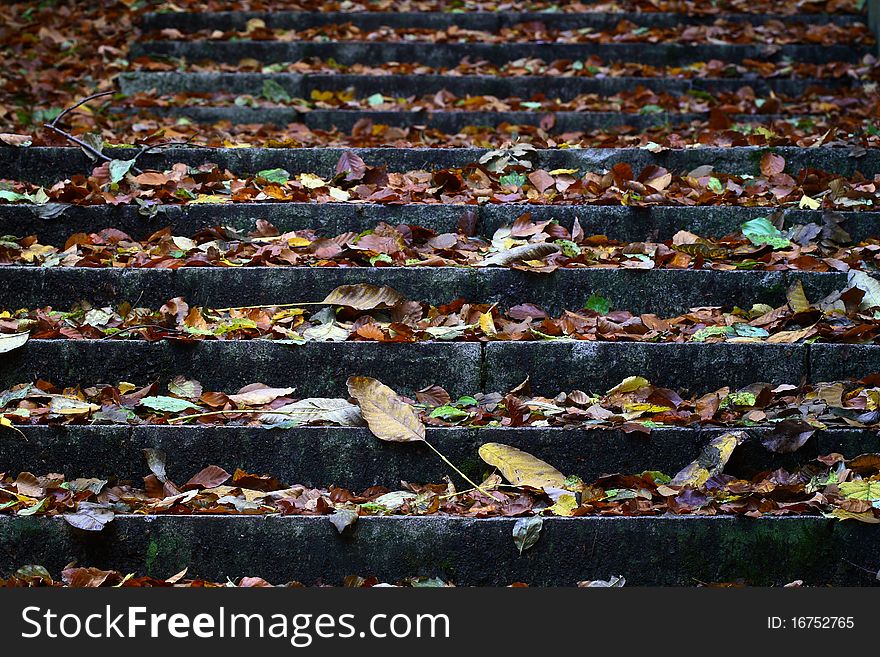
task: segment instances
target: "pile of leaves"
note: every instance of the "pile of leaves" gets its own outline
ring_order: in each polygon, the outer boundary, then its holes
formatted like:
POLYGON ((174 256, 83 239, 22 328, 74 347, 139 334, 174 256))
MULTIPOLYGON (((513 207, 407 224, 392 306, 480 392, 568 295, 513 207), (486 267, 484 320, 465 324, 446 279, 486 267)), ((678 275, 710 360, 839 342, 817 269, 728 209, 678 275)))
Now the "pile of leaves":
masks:
POLYGON ((494 203, 574 204, 650 206, 659 205, 705 206, 722 205, 840 209, 874 209, 880 173, 871 180, 858 172, 849 177, 804 167, 795 177, 785 172, 785 158, 771 152, 762 155, 759 175, 717 173, 712 165, 702 165, 681 176, 656 165, 645 166, 637 176, 629 164, 621 161, 604 173, 574 169, 543 170, 534 164, 539 152, 530 144, 514 144, 486 153, 465 168, 394 172, 367 164, 352 150, 343 153, 330 180, 309 172, 294 175, 278 167, 242 177, 209 163, 194 168, 178 162, 165 172, 136 170, 136 159, 106 160, 88 176, 74 175, 47 188, 24 182, 0 181, 0 201, 45 206, 52 202, 84 205, 136 203, 147 216, 155 216, 161 204, 217 204, 254 201, 380 203, 384 204, 419 203, 465 204, 494 203))
MULTIPOLYGON (((794 14, 799 13, 861 13, 865 7, 862 0, 715 0, 708 4, 700 0, 601 0, 597 2, 573 2, 559 3, 547 0, 508 1, 480 0, 391 0, 285 0, 284 9, 293 11, 398 12, 524 11, 577 13, 592 12, 669 12, 711 16, 726 12, 794 14)), ((196 11, 216 11, 229 10, 226 0, 174 0, 160 3, 153 9, 165 12, 196 11)), ((279 10, 275 0, 243 0, 235 5, 240 11, 256 11, 279 10)))
POLYGON ((760 96, 749 86, 743 86, 739 90, 718 92, 691 91, 684 94, 652 89, 638 83, 631 89, 607 95, 584 93, 565 99, 538 94, 525 98, 515 96, 503 98, 489 95, 475 95, 460 97, 446 90, 420 96, 385 96, 380 93, 358 97, 352 88, 332 91, 313 90, 308 99, 291 97, 279 84, 270 79, 265 82, 261 95, 232 95, 220 93, 181 93, 173 95, 135 94, 130 101, 135 107, 194 107, 201 106, 290 107, 302 110, 331 109, 417 112, 422 111, 545 112, 620 112, 631 114, 686 113, 705 113, 714 110, 719 114, 782 115, 791 116, 841 114, 860 119, 877 118, 878 96, 874 88, 833 89, 813 88, 796 97, 773 93, 760 96))
MULTIPOLYGON (((243 588, 280 586, 292 588, 299 588, 307 586, 297 581, 274 585, 261 577, 247 576, 224 582, 218 582, 197 578, 187 577, 188 568, 165 579, 91 567, 84 567, 71 563, 62 570, 60 579, 54 579, 46 568, 36 565, 24 565, 5 579, 0 578, 0 588, 33 588, 37 587, 68 588, 243 588)), ((353 574, 342 581, 341 586, 359 588, 382 587, 449 587, 454 585, 438 578, 410 577, 392 584, 380 582, 376 577, 362 577, 353 574)), ((321 587, 333 585, 317 584, 321 587)))
POLYGON ((132 69, 147 71, 230 72, 371 75, 441 75, 447 76, 482 75, 497 77, 528 77, 537 75, 555 77, 626 77, 691 78, 727 78, 736 77, 876 80, 880 75, 875 56, 866 55, 860 63, 833 61, 820 63, 778 62, 745 58, 737 63, 714 60, 703 62, 691 62, 678 66, 648 63, 619 61, 606 61, 594 54, 582 60, 556 60, 548 61, 538 58, 524 58, 498 63, 467 57, 453 67, 437 67, 418 62, 387 62, 343 64, 335 60, 312 57, 293 62, 264 63, 254 58, 246 58, 235 64, 220 62, 198 62, 172 57, 153 58, 142 56, 132 60, 132 69))
POLYGON ((613 30, 604 31, 587 28, 563 30, 550 28, 538 21, 502 28, 496 32, 460 28, 455 25, 440 29, 385 26, 373 29, 363 29, 351 23, 327 24, 312 28, 294 29, 270 29, 260 17, 249 20, 245 29, 224 31, 208 29, 184 32, 175 28, 168 28, 143 35, 148 40, 242 40, 292 42, 326 41, 391 42, 417 42, 431 44, 464 43, 484 43, 495 44, 540 42, 561 44, 580 43, 716 43, 781 45, 788 44, 872 44, 876 41, 865 23, 848 25, 796 23, 771 20, 761 24, 717 19, 711 24, 682 24, 672 27, 641 26, 629 20, 621 20, 613 30))
MULTIPOLYGON (((605 393, 576 390, 549 398, 532 394, 528 382, 507 393, 477 393, 455 399, 438 384, 416 392, 415 399, 403 398, 424 425, 440 427, 569 427, 585 429, 618 429, 648 433, 655 428, 677 426, 714 426, 727 427, 774 426, 782 436, 796 435, 805 442, 813 431, 831 427, 876 427, 880 422, 880 375, 873 375, 859 381, 843 381, 795 385, 757 383, 737 389, 726 387, 693 395, 654 385, 642 376, 631 376, 605 393)), ((100 424, 189 424, 286 428, 313 425, 363 426, 364 419, 357 405, 345 398, 296 398, 294 387, 274 388, 258 383, 248 385, 233 393, 206 391, 198 381, 177 377, 161 390, 157 382, 141 387, 128 383, 61 388, 43 380, 19 384, 0 392, 0 426, 25 429, 30 425, 100 424)))
POLYGON ((571 231, 553 220, 533 221, 529 212, 510 225, 497 230, 491 240, 471 235, 473 213, 464 213, 458 232, 439 234, 422 226, 378 224, 374 229, 359 233, 349 232, 326 239, 309 230, 281 233, 267 222, 259 220, 256 231, 246 235, 233 229, 218 227, 201 231, 192 237, 174 236, 169 226, 141 242, 111 227, 96 233, 74 233, 62 247, 40 243, 36 236, 0 238, 0 265, 37 265, 41 267, 114 267, 177 269, 183 267, 299 266, 328 267, 400 266, 405 267, 505 267, 547 275, 559 268, 762 270, 842 271, 874 269, 880 259, 880 241, 873 237, 852 246, 850 236, 840 225, 843 215, 827 213, 822 224, 801 224, 782 231, 782 219, 757 218, 744 223, 740 231, 720 238, 705 238, 684 230, 665 242, 619 242, 602 235, 586 236, 576 218, 571 231))
POLYGON ((721 307, 698 307, 675 317, 661 318, 654 314, 612 310, 609 300, 594 292, 579 310, 566 310, 554 319, 534 303, 516 304, 503 313, 496 305, 467 303, 463 298, 439 307, 409 300, 393 288, 363 283, 338 287, 318 303, 326 307, 313 313, 311 304, 213 309, 188 304, 183 298, 172 299, 158 309, 136 308, 127 303, 116 307, 93 307, 84 301, 66 312, 46 308, 0 312, 0 352, 5 341, 19 340, 22 333, 36 339, 132 339, 181 341, 263 339, 300 342, 319 341, 376 341, 380 342, 457 341, 518 341, 568 339, 629 342, 758 342, 777 343, 820 342, 870 344, 880 343, 879 282, 853 273, 853 286, 810 304, 799 280, 789 288, 787 303, 777 308, 756 302, 749 310, 736 307, 727 313, 721 307))
POLYGON ((145 451, 152 473, 144 477, 143 486, 92 478, 66 480, 56 473, 38 477, 28 472, 0 478, 0 513, 19 516, 59 516, 72 526, 88 531, 100 531, 118 515, 276 515, 326 516, 341 534, 354 525, 359 517, 397 515, 411 516, 450 515, 474 518, 519 517, 512 538, 521 551, 531 548, 539 539, 542 517, 697 515, 733 515, 755 518, 786 515, 816 515, 880 524, 880 454, 864 454, 849 460, 837 453, 821 457, 792 472, 781 470, 762 472, 747 480, 722 472, 735 447, 748 438, 740 431, 715 438, 703 448, 703 455, 673 477, 654 470, 632 475, 610 474, 588 484, 575 477, 566 477, 550 465, 512 447, 490 442, 480 448, 481 457, 505 476, 491 473, 475 488, 460 491, 450 482, 422 485, 403 482, 397 491, 376 485, 358 494, 340 487, 312 488, 300 485, 285 486, 272 477, 237 471, 231 475, 218 466, 208 466, 182 485, 174 484, 165 473, 165 454, 149 449, 145 451), (715 455, 707 469, 704 458, 715 455))

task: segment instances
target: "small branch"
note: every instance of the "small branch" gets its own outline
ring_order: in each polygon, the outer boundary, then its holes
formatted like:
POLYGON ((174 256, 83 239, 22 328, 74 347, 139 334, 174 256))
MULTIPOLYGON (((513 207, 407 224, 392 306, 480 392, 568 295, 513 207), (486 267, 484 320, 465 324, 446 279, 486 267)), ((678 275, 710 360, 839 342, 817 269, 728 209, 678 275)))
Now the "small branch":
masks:
POLYGON ((58 122, 66 115, 91 100, 113 94, 116 91, 106 91, 91 95, 81 100, 74 105, 65 109, 54 118, 49 124, 45 124, 45 127, 55 130, 58 122))
POLYGON ((450 467, 460 476, 475 489, 484 495, 494 500, 496 499, 478 484, 474 482, 450 461, 436 448, 429 442, 423 439, 423 442, 432 450, 450 467))

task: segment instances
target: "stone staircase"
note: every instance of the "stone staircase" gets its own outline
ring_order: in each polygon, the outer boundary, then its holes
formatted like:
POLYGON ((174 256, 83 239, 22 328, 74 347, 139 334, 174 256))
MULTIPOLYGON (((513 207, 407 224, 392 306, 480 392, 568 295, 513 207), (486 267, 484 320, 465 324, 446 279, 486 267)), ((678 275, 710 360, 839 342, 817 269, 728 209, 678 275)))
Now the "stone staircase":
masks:
MULTIPOLYGON (((873 526, 813 516, 752 519, 708 516, 546 518, 540 544, 520 556, 511 538, 514 518, 365 517, 344 537, 323 517, 188 516, 118 517, 100 533, 80 532, 58 519, 1 516, 0 571, 36 562, 57 570, 69 562, 168 576, 188 565, 190 575, 214 579, 256 574, 272 581, 337 582, 349 574, 372 574, 387 582, 413 575, 440 576, 462 585, 565 585, 622 574, 634 585, 684 585, 740 579, 756 584, 871 584, 880 561, 880 535, 873 526)), ((154 342, 32 340, 0 361, 0 388, 39 378, 65 385, 126 381, 144 383, 185 374, 213 390, 233 390, 255 381, 297 387, 297 396, 346 396, 345 381, 352 373, 373 376, 406 395, 436 382, 454 395, 509 390, 529 376, 534 393, 550 395, 575 388, 604 391, 632 374, 675 389, 697 391, 762 382, 828 381, 880 372, 880 347, 873 345, 541 342, 315 343, 293 346, 268 341, 154 342)), ((787 288, 798 279, 811 299, 845 286, 845 272, 565 269, 543 276, 507 269, 423 268, 258 268, 108 269, 0 266, 0 307, 70 306, 85 297, 97 305, 129 300, 157 307, 173 296, 214 307, 319 300, 338 285, 361 282, 390 285, 408 297, 440 305, 457 298, 508 306, 529 301, 555 313, 600 291, 616 308, 661 314, 714 305, 783 304, 787 288)), ((355 488, 439 480, 448 470, 423 447, 380 443, 363 428, 317 427, 269 430, 239 427, 72 425, 27 428, 28 442, 0 441, 2 469, 139 479, 146 472, 141 450, 154 447, 169 453, 169 476, 184 478, 209 464, 273 474, 289 483, 355 488)), ((478 233, 487 237, 525 212, 570 226, 576 217, 587 233, 628 240, 669 239, 681 229, 718 237, 769 211, 754 207, 600 206, 239 203, 210 206, 174 206, 149 219, 132 206, 71 206, 47 219, 22 206, 0 205, 0 234, 39 235, 43 243, 62 244, 72 234, 114 226, 140 239, 167 225, 185 236, 218 224, 251 231, 257 219, 268 219, 281 230, 362 231, 382 221, 453 231, 465 210, 476 212, 478 233)), ((180 58, 234 64, 251 57, 265 64, 331 57, 341 64, 415 61, 430 67, 455 66, 464 56, 500 64, 522 58, 622 61, 674 67, 702 61, 858 62, 870 46, 764 45, 657 43, 460 43, 167 39, 133 43, 131 58, 180 58)), ((858 91, 861 82, 840 78, 514 77, 433 74, 367 75, 309 73, 143 72, 126 73, 118 82, 124 92, 258 94, 271 79, 292 98, 309 98, 312 92, 353 89, 355 99, 378 94, 417 96, 447 90, 460 97, 470 94, 568 99, 587 92, 606 96, 638 86, 675 94, 740 90, 796 97, 815 85, 858 91)), ((484 472, 476 450, 485 441, 512 444, 588 481, 605 472, 678 471, 720 428, 655 429, 650 436, 607 430, 429 428, 429 439, 472 478, 484 472)), ((257 18, 269 28, 304 29, 345 22, 361 27, 499 30, 522 23, 542 22, 550 29, 612 29, 623 19, 645 28, 703 24, 718 18, 659 13, 323 13, 282 11, 148 14, 143 32, 243 29, 257 18)), ((305 124, 311 128, 349 130, 361 118, 402 126, 418 124, 453 132, 472 124, 537 124, 545 112, 391 111, 201 106, 156 108, 155 114, 199 122, 305 124)), ((653 163, 679 173, 709 164, 727 173, 756 174, 765 148, 755 147, 677 149, 547 149, 536 153, 536 168, 603 171, 622 161, 638 171, 653 163)), ((194 166, 212 162, 242 175, 276 167, 330 177, 344 149, 216 149, 172 147, 143 155, 139 168, 166 170, 179 161, 194 166)), ((754 438, 737 450, 728 467, 741 474, 794 465, 833 451, 851 456, 880 450, 876 431, 852 428, 823 430, 797 454, 770 455, 754 438)), ((0 149, 3 175, 46 184, 90 170, 90 161, 78 148, 0 149)), ((807 168, 871 177, 880 171, 880 153, 839 148, 776 148, 792 176, 807 168)), ((390 172, 462 166, 478 160, 487 149, 387 149, 355 149, 368 165, 385 165, 390 172)), ((556 132, 630 125, 636 128, 706 119, 709 113, 568 112, 556 112, 556 132)), ((862 25, 864 15, 726 16, 733 22, 862 25)), ((844 213, 854 240, 877 234, 880 212, 844 213)), ((822 212, 794 207, 784 209, 786 226, 816 221, 822 212)), ((114 158, 131 158, 132 149, 106 149, 114 158)), ((778 114, 750 114, 756 125, 778 114)), ((760 426, 749 431, 756 438, 771 429, 760 426)))

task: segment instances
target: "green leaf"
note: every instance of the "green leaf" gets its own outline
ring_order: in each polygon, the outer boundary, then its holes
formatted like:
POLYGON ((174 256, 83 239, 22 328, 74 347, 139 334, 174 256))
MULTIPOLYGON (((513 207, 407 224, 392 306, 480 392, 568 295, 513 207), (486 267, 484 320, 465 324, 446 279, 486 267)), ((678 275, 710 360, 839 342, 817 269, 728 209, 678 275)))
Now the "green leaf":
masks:
POLYGON ((559 239, 554 241, 560 248, 565 256, 573 258, 581 255, 581 249, 577 244, 569 240, 559 239))
POLYGON ((601 315, 607 315, 611 310, 611 305, 608 299, 596 293, 592 293, 583 307, 598 313, 601 315))
POLYGON ((521 187, 527 180, 526 176, 522 174, 514 172, 500 177, 499 181, 502 186, 521 187))
POLYGON ((436 408, 430 413, 430 417, 435 418, 439 418, 448 421, 456 421, 468 418, 470 413, 449 405, 445 405, 436 408))
POLYGON ((765 245, 769 245, 775 249, 788 248, 791 244, 790 240, 784 237, 783 233, 778 229, 766 218, 757 218, 744 223, 741 230, 744 236, 753 244, 758 246, 765 245))
POLYGON ((262 97, 271 102, 279 103, 288 102, 292 99, 291 98, 285 89, 278 83, 271 79, 266 79, 263 83, 261 94, 262 97))
POLYGON ((134 160, 118 160, 114 159, 109 162, 110 181, 115 184, 121 181, 130 170, 134 164, 134 160))
POLYGON ((11 191, 7 190, 0 190, 0 200, 5 200, 11 202, 17 202, 27 200, 29 199, 26 195, 11 191))
POLYGON ((380 93, 375 93, 367 98, 367 102, 371 107, 375 107, 384 103, 386 98, 380 93))
POLYGON ((199 410, 198 406, 188 401, 168 396, 152 396, 141 399, 139 405, 161 412, 176 413, 189 409, 194 409, 199 410))
POLYGON ((389 254, 382 253, 375 256, 371 257, 369 261, 371 265, 375 265, 378 262, 384 262, 389 264, 393 264, 393 260, 389 254))
POLYGON ((735 392, 727 395, 720 403, 720 408, 726 408, 730 406, 747 407, 755 406, 756 400, 756 396, 754 393, 746 392, 735 392))
POLYGON ((655 104, 647 104, 642 106, 638 113, 643 114, 657 114, 665 112, 662 107, 655 104))
POLYGON ((271 169, 263 170, 257 173, 257 177, 262 178, 271 183, 284 184, 290 180, 290 173, 284 169, 280 168, 271 169))
POLYGON ((708 184, 708 188, 712 191, 717 194, 724 194, 724 186, 719 179, 714 177, 710 177, 708 184))
POLYGON ((727 326, 712 326, 710 327, 706 327, 695 332, 691 338, 692 341, 699 342, 704 342, 708 337, 723 336, 729 336, 732 332, 732 328, 727 326))
POLYGON ((520 554, 535 545, 540 537, 540 533, 543 525, 543 518, 540 516, 531 516, 533 517, 521 518, 514 525, 512 534, 514 542, 520 554))

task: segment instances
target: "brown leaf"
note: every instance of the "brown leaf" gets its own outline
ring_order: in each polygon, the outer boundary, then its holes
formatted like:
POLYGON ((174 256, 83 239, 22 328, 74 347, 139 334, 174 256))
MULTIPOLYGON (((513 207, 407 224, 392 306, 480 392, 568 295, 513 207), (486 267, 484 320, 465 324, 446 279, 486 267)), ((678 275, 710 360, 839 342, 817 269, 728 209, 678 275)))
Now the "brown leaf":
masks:
POLYGON ((221 485, 227 481, 231 475, 220 467, 214 465, 210 465, 195 475, 183 486, 183 490, 187 490, 197 488, 213 488, 221 485))
POLYGON ((528 178, 537 189, 539 192, 543 193, 555 184, 555 180, 546 170, 539 169, 528 174, 528 178))
POLYGON ((339 286, 328 294, 321 303, 344 306, 359 310, 371 310, 379 308, 385 309, 397 307, 406 301, 406 297, 396 290, 388 286, 378 286, 367 283, 356 284, 339 286))
POLYGON ((773 153, 767 152, 762 158, 760 164, 760 169, 763 176, 770 178, 783 172, 785 168, 785 161, 783 157, 773 153))
POLYGON ((365 162, 355 153, 351 151, 346 151, 341 154, 336 166, 336 175, 346 173, 345 180, 350 181, 359 180, 364 177, 367 169, 365 162))
POLYGON ((371 432, 380 440, 392 442, 409 442, 425 440, 425 428, 415 410, 409 405, 401 401, 393 390, 374 378, 362 376, 352 376, 346 381, 350 395, 358 402, 363 416, 371 432))

